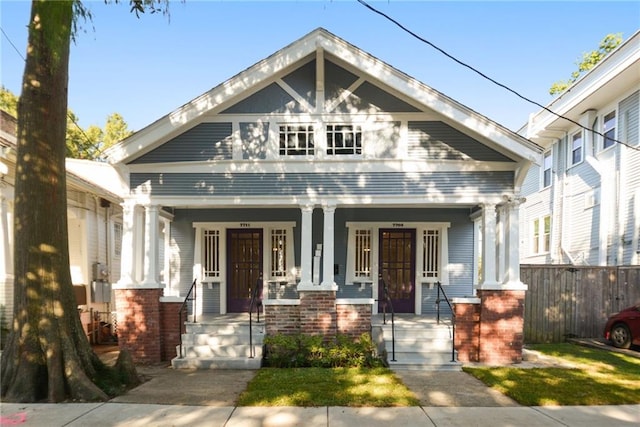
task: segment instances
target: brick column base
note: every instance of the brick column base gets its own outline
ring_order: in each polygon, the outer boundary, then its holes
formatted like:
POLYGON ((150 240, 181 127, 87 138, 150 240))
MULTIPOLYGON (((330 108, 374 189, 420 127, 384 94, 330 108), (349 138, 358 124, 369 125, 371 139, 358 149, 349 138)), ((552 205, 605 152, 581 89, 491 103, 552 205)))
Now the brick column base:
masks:
POLYGON ((493 364, 497 365, 513 363, 520 363, 522 359, 523 339, 523 323, 525 291, 515 290, 478 290, 477 294, 481 301, 479 345, 479 361, 486 364, 493 364))
POLYGON ((162 360, 161 339, 160 300, 163 290, 158 288, 140 289, 115 289, 118 324, 117 328, 118 334, 118 343, 121 350, 128 350, 136 363, 156 363, 162 360))
POLYGON ((458 360, 462 362, 479 362, 480 334, 480 304, 478 300, 477 302, 454 302, 455 326, 455 340, 454 345, 457 352, 458 360))
POLYGON ((336 324, 337 317, 336 304, 336 291, 305 291, 299 290, 300 302, 300 333, 308 335, 321 335, 327 340, 335 339, 337 333, 336 324))

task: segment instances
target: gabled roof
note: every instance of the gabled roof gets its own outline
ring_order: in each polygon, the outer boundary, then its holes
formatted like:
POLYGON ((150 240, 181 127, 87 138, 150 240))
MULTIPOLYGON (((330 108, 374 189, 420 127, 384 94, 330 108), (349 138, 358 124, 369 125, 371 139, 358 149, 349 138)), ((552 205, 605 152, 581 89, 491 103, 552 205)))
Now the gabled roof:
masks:
POLYGON ((516 157, 536 162, 539 154, 543 150, 538 145, 515 133, 383 62, 322 28, 318 28, 305 36, 282 49, 139 131, 108 150, 106 154, 110 163, 125 163, 154 148, 183 130, 187 129, 204 115, 220 112, 243 93, 260 88, 272 80, 273 76, 286 70, 314 54, 320 57, 327 53, 346 62, 373 81, 380 82, 395 93, 410 99, 416 104, 423 106, 425 111, 432 111, 440 115, 446 121, 488 139, 516 157))
POLYGON ((605 107, 616 99, 638 89, 640 82, 640 31, 637 31, 590 70, 570 86, 561 94, 546 106, 547 110, 543 109, 531 115, 527 124, 518 132, 536 141, 551 143, 564 131, 576 125, 558 116, 567 117, 574 121, 579 122, 581 115, 590 109, 597 110, 605 107))

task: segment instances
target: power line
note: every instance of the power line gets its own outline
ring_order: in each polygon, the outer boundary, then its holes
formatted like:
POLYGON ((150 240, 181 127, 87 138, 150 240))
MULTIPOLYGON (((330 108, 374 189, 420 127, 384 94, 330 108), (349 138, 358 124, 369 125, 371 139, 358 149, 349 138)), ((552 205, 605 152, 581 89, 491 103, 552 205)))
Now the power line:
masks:
MULTIPOLYGON (((73 115, 67 110, 67 116, 72 122, 79 130, 89 144, 95 149, 97 155, 101 154, 103 150, 100 149, 99 145, 93 143, 92 141, 86 133, 84 129, 80 126, 73 115)), ((9 37, 2 27, 0 27, 0 30, 4 36, 8 41, 21 59, 26 63, 26 59, 24 56, 15 45, 9 37)), ((84 151, 86 152, 89 150, 85 149, 84 151)))
POLYGON ((458 59, 433 43, 418 35, 390 16, 370 5, 363 0, 356 0, 365 7, 388 20, 416 39, 430 46, 458 64, 470 70, 496 85, 510 92, 523 100, 532 104, 558 117, 578 126, 582 129, 592 132, 610 141, 620 144, 636 151, 640 151, 640 147, 636 147, 621 141, 611 138, 596 130, 585 126, 574 120, 553 111, 547 107, 523 95, 504 84, 497 81, 470 65, 458 59))

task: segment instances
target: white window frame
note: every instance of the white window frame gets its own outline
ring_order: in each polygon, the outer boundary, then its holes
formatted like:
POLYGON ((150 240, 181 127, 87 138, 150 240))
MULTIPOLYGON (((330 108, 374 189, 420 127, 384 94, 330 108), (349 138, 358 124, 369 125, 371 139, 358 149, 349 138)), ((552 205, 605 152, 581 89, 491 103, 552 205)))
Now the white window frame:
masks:
POLYGON ((374 247, 374 241, 377 243, 377 232, 378 231, 371 226, 365 225, 348 226, 347 264, 346 269, 346 283, 349 284, 364 282, 372 282, 374 274, 374 254, 377 254, 377 247, 374 247), (356 252, 358 235, 362 235, 364 233, 368 233, 369 237, 369 249, 368 253, 359 254, 362 256, 368 256, 369 271, 369 275, 363 275, 356 271, 356 267, 358 263, 358 255, 356 252))
POLYGON ((281 281, 294 282, 296 278, 295 259, 295 249, 293 229, 293 225, 287 223, 286 225, 280 226, 275 225, 271 227, 264 227, 263 232, 268 236, 264 240, 265 247, 264 256, 264 267, 267 271, 265 277, 267 277, 267 281, 281 281), (284 261, 285 267, 284 271, 274 271, 272 268, 274 261, 273 257, 274 253, 280 251, 274 251, 273 238, 275 230, 284 232, 285 246, 284 261))
POLYGON ((544 189, 551 187, 553 182, 553 154, 552 150, 547 150, 543 155, 542 167, 541 180, 541 188, 544 189), (546 183, 546 176, 547 170, 549 173, 549 181, 550 182, 546 183), (548 159, 548 164, 546 163, 548 159))
POLYGON ((582 130, 580 130, 571 134, 570 134, 568 147, 569 151, 568 161, 569 163, 569 167, 572 167, 578 165, 584 161, 585 153, 585 147, 584 134, 582 130), (580 150, 580 156, 579 160, 574 160, 574 153, 578 150, 580 150), (579 140, 579 147, 575 147, 574 143, 579 140))
POLYGON ((113 257, 119 259, 121 258, 122 250, 122 241, 124 230, 123 222, 115 221, 112 224, 112 235, 113 257))
POLYGON ((363 140, 364 134, 362 126, 360 124, 350 123, 329 123, 325 125, 326 145, 326 155, 332 157, 341 157, 345 156, 362 157, 364 146, 363 140), (351 136, 353 143, 353 147, 335 147, 336 135, 341 135, 344 142, 351 136), (339 151, 350 151, 337 153, 339 151))
POLYGON ((609 112, 602 115, 602 119, 601 132, 604 136, 600 137, 601 142, 600 147, 601 151, 607 150, 615 146, 616 144, 618 129, 618 116, 617 111, 614 107, 614 109, 605 110, 609 112), (611 129, 607 129, 607 122, 606 117, 612 115, 613 115, 613 123, 611 129), (606 136, 608 131, 609 132, 613 131, 613 136, 606 136), (607 140, 611 141, 611 145, 606 146, 607 140))
POLYGON ((551 213, 547 215, 544 215, 534 218, 531 223, 531 244, 530 248, 532 255, 542 255, 550 253, 551 247, 552 221, 551 213), (545 221, 548 217, 549 223, 549 230, 547 234, 545 228, 545 221))
POLYGON ((315 140, 315 126, 310 123, 278 123, 278 155, 281 157, 312 157, 316 155, 318 148, 317 143, 315 140), (297 147, 297 136, 304 133, 306 146, 303 148, 297 147), (293 137, 295 134, 296 140, 296 147, 289 147, 288 145, 289 137, 293 137), (281 143, 284 137, 285 146, 281 148, 281 143), (292 151, 303 151, 300 153, 296 153, 292 151), (313 147, 308 147, 310 143, 313 147))

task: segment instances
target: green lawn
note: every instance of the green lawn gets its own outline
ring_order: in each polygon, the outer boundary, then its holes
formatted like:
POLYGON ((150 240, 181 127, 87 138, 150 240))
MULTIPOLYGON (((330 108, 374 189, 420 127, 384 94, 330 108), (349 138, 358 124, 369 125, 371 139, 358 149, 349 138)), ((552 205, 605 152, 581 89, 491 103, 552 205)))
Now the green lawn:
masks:
POLYGON ((552 368, 541 368, 529 369, 509 367, 492 368, 478 367, 465 367, 464 371, 473 375, 491 387, 512 398, 522 405, 533 406, 564 405, 603 405, 636 404, 640 403, 640 358, 613 352, 570 344, 531 345, 531 348, 547 355, 561 358, 575 365, 576 369, 552 368))
POLYGON ((238 402, 238 406, 300 406, 304 407, 325 406, 373 407, 416 406, 420 404, 414 395, 388 368, 292 368, 262 368, 240 396, 238 402))

